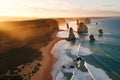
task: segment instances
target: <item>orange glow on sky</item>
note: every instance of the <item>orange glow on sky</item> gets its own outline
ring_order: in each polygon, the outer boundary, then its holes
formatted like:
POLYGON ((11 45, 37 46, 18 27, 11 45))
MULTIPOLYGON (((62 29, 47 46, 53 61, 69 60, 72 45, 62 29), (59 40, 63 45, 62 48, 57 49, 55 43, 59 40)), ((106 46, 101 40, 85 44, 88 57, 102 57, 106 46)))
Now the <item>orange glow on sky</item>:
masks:
POLYGON ((120 16, 120 8, 119 10, 120 4, 119 6, 120 1, 116 0, 117 1, 113 0, 0 0, 0 16, 11 16, 28 17, 43 17, 41 18, 48 17, 74 17, 81 16, 79 17, 84 16, 82 17, 87 16, 120 16))

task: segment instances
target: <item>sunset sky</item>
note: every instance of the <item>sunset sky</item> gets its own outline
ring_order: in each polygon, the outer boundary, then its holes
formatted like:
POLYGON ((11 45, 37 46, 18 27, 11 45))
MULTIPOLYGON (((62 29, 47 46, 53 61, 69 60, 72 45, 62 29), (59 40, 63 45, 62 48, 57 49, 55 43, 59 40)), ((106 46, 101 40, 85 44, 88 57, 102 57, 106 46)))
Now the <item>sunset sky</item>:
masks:
POLYGON ((120 0, 0 0, 0 16, 13 16, 30 17, 66 17, 64 16, 68 17, 83 16, 120 16, 120 0))

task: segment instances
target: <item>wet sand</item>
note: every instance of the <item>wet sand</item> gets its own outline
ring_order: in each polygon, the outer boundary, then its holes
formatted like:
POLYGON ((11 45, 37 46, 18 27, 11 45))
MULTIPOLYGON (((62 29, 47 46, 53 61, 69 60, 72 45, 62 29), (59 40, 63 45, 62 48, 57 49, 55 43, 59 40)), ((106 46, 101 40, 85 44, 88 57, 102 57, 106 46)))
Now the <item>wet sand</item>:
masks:
POLYGON ((42 59, 41 63, 42 67, 41 65, 40 69, 35 75, 31 77, 31 80, 52 80, 52 74, 51 76, 52 67, 56 61, 57 60, 51 53, 51 51, 53 47, 55 44, 56 43, 64 38, 61 38, 55 37, 48 45, 42 48, 41 49, 43 57, 43 61, 42 59))

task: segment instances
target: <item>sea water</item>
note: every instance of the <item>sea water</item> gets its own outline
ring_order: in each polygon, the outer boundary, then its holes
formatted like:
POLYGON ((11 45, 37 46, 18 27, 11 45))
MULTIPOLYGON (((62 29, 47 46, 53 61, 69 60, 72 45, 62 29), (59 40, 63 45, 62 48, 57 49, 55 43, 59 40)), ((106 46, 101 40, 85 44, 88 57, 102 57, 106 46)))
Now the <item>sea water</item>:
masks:
MULTIPOLYGON (((86 34, 78 35, 76 32, 77 27, 76 25, 76 21, 69 22, 69 24, 73 29, 75 31, 74 33, 77 38, 76 42, 74 43, 69 42, 65 40, 60 41, 53 47, 52 52, 53 55, 58 58, 58 59, 54 66, 53 65, 52 77, 53 75, 53 80, 66 80, 68 79, 64 76, 65 74, 62 69, 63 64, 64 65, 68 65, 68 64, 73 62, 73 58, 74 59, 79 56, 81 56, 84 60, 84 66, 86 69, 86 71, 75 67, 74 69, 68 69, 68 72, 71 72, 72 74, 71 80, 92 80, 90 79, 97 80, 120 80, 120 18, 115 18, 115 17, 113 18, 105 18, 91 19, 91 23, 87 25, 88 27, 88 34, 86 34), (92 34, 94 35, 96 40, 94 42, 90 42, 89 39, 89 35, 90 35, 92 34), (99 29, 103 29, 103 35, 99 35, 98 32, 99 29)), ((64 25, 61 29, 65 30, 64 31, 60 31, 57 36, 60 37, 68 37, 68 31, 64 25)))

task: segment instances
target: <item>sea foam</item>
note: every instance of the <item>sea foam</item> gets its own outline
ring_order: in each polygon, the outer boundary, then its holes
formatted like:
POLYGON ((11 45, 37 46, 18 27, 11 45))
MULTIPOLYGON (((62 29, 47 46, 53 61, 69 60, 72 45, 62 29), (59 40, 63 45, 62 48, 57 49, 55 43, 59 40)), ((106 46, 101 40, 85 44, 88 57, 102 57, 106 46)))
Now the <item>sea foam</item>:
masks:
MULTIPOLYGON (((76 56, 78 56, 78 52, 81 53, 81 52, 85 53, 80 55, 90 55, 91 51, 88 49, 81 46, 80 43, 78 44, 73 45, 75 44, 70 44, 72 43, 65 40, 62 40, 60 41, 54 45, 54 46, 51 52, 54 56, 58 59, 56 63, 54 64, 53 69, 51 73, 53 78, 53 80, 62 80, 66 78, 64 77, 62 72, 61 71, 62 66, 65 65, 70 64, 68 63, 73 63, 73 58, 72 58, 69 56, 67 55, 70 54, 76 56), (80 52, 78 51, 81 50, 80 52)), ((91 78, 89 74, 87 73, 89 72, 81 72, 79 69, 75 68, 72 72, 74 73, 73 78, 72 80, 78 80, 80 79, 85 80, 86 79, 87 80, 86 77, 87 79, 89 75, 89 79, 88 80, 91 80, 91 78), (78 77, 80 78, 78 79, 77 79, 78 77), (82 76, 80 77, 78 76, 82 76)))
POLYGON ((92 77, 94 80, 113 80, 111 79, 110 79, 106 73, 104 72, 106 71, 101 70, 103 69, 97 68, 96 67, 92 65, 87 63, 88 62, 85 62, 85 66, 87 69, 89 73, 92 77))

